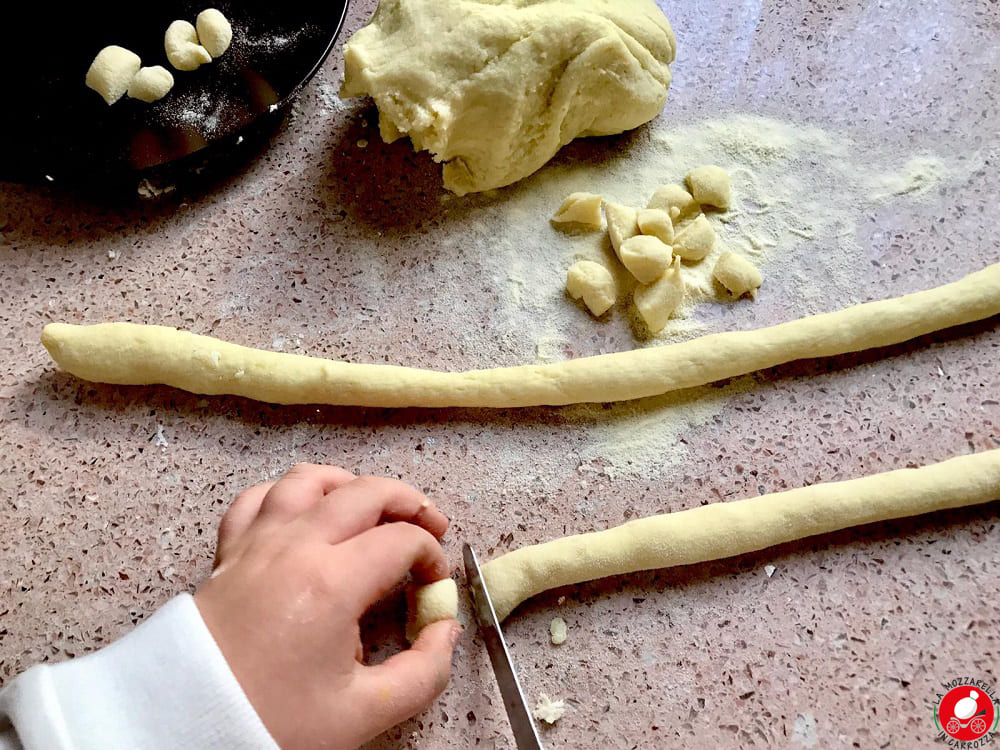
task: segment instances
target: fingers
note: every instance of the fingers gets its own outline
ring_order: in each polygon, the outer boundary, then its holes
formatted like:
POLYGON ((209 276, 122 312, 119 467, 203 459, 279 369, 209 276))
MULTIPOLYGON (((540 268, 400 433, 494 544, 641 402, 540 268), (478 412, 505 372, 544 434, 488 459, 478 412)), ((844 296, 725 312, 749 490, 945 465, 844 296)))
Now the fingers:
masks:
POLYGON ((292 467, 266 494, 260 506, 258 515, 262 519, 285 521, 291 520, 309 509, 322 499, 325 494, 332 491, 354 479, 354 475, 342 468, 330 466, 300 463, 292 467))
POLYGON ((360 477, 345 484, 327 495, 303 516, 303 521, 320 527, 327 543, 336 544, 355 536, 384 522, 404 521, 421 527, 437 538, 442 536, 448 527, 449 521, 431 502, 425 495, 412 486, 398 480, 368 477, 360 477))
POLYGON ((452 654, 462 629, 456 620, 447 619, 426 626, 410 649, 396 654, 379 665, 359 668, 359 688, 372 696, 367 703, 380 713, 378 718, 386 726, 396 724, 426 709, 445 688, 450 678, 452 654))
POLYGON ((239 494, 228 508, 220 522, 219 528, 215 563, 218 564, 223 553, 223 548, 246 531, 257 516, 261 504, 267 492, 274 486, 275 482, 269 482, 251 487, 239 494))
POLYGON ((335 575, 354 582, 352 589, 356 610, 353 614, 359 617, 373 604, 394 588, 409 572, 417 583, 426 584, 448 577, 449 572, 444 552, 437 540, 427 531, 410 523, 396 522, 377 526, 339 544, 336 549, 341 568, 335 575))

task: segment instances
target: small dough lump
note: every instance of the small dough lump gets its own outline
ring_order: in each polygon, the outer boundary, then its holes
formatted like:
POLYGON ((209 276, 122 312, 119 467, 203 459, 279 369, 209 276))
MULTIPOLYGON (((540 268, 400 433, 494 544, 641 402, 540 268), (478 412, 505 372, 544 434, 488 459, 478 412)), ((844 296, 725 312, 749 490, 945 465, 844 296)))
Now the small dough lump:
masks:
POLYGON ((720 256, 713 271, 714 278, 736 298, 748 293, 753 300, 762 282, 762 277, 759 270, 743 257, 731 251, 727 251, 720 256))
POLYGON ((547 694, 541 693, 532 714, 536 719, 544 721, 549 724, 553 724, 564 716, 566 711, 566 705, 564 700, 551 700, 547 694))
POLYGON ((129 97, 149 103, 154 102, 164 97, 170 90, 175 82, 171 73, 165 68, 161 66, 141 67, 129 85, 127 92, 129 97))
POLYGON ((616 255, 621 258, 620 250, 623 242, 639 234, 639 228, 637 222, 637 211, 631 207, 608 201, 604 201, 604 208, 609 238, 616 255))
POLYGON ((651 333, 657 333, 665 327, 669 319, 684 300, 685 289, 680 270, 680 258, 675 258, 671 268, 652 284, 638 286, 634 293, 634 303, 640 315, 651 333))
POLYGON ((165 32, 164 41, 164 46, 167 59, 174 68, 181 71, 194 71, 202 64, 211 62, 212 58, 208 51, 199 43, 196 28, 190 22, 182 20, 174 20, 165 32))
POLYGON ((626 240, 621 247, 620 257, 623 264, 640 283, 647 284, 653 282, 661 276, 670 265, 673 255, 671 247, 655 237, 643 235, 639 235, 626 240))
POLYGON ((675 254, 688 261, 698 261, 703 259, 713 250, 716 239, 716 232, 708 220, 703 214, 699 214, 697 218, 681 227, 674 239, 673 250, 675 254))
POLYGON ((140 69, 141 61, 139 56, 127 49, 116 45, 112 45, 104 48, 98 53, 87 71, 85 80, 86 86, 99 93, 108 105, 114 104, 126 93, 133 78, 140 69))
POLYGON ((199 13, 196 19, 197 40, 213 58, 218 58, 227 51, 231 43, 233 35, 232 26, 226 17, 218 10, 214 8, 209 8, 199 13))
POLYGON ((417 150, 427 149, 443 165, 444 187, 460 195, 502 187, 530 175, 546 163, 561 147, 578 137, 616 134, 633 129, 657 116, 666 101, 676 47, 673 30, 653 0, 381 0, 371 22, 345 43, 343 97, 371 95, 379 110, 381 135, 387 143, 408 135, 417 150))
POLYGON ((601 214, 602 196, 584 192, 577 192, 569 195, 563 202, 551 219, 554 224, 576 224, 595 231, 600 230, 602 226, 601 214))
POLYGON ((639 210, 637 219, 639 228, 642 234, 656 237, 669 246, 674 240, 674 229, 672 220, 668 212, 661 209, 647 209, 639 210))
POLYGON ((611 273, 606 267, 593 261, 583 260, 575 263, 567 270, 566 290, 575 301, 582 298, 584 303, 595 317, 603 314, 615 303, 617 292, 615 282, 611 273))
POLYGON ((408 599, 406 633, 407 638, 412 644, 424 627, 438 621, 457 617, 458 597, 457 585, 453 579, 447 578, 419 587, 410 587, 407 592, 408 599))
POLYGON ((731 206, 731 184, 729 174, 719 166, 710 165, 694 169, 687 175, 686 180, 695 201, 699 204, 712 206, 726 211, 731 206))
POLYGON ((562 645, 567 639, 567 623, 560 617, 556 617, 551 620, 550 625, 550 640, 553 645, 562 645))
POLYGON ((698 205, 691 194, 679 185, 669 184, 657 189, 647 204, 647 208, 664 210, 669 214, 675 225, 698 211, 698 205))

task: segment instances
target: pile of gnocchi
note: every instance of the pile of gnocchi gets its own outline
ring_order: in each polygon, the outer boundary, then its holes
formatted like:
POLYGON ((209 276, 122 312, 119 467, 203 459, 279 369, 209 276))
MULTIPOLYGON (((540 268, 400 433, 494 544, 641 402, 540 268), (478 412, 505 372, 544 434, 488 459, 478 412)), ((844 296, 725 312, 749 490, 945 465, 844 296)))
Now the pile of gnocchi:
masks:
MULTIPOLYGON (((109 106, 125 96, 148 103, 162 99, 174 85, 173 74, 166 68, 159 65, 143 67, 139 55, 119 45, 110 45, 99 51, 86 73, 85 85, 100 94, 109 106)), ((220 56, 228 50, 233 36, 232 25, 218 9, 210 8, 199 13, 194 24, 184 20, 174 20, 167 29, 164 38, 164 50, 168 61, 177 71, 192 71, 220 56)))
MULTIPOLYGON (((713 251, 717 239, 715 230, 702 211, 704 205, 723 212, 728 210, 733 199, 729 173, 717 166, 709 165, 694 169, 685 178, 687 188, 673 184, 664 185, 655 191, 645 208, 637 209, 610 201, 591 193, 573 193, 566 198, 551 219, 554 224, 600 231, 605 225, 615 255, 637 282, 632 299, 637 311, 651 333, 660 332, 684 300, 685 286, 680 271, 682 261, 691 264, 701 262, 713 251)), ((567 271, 566 290, 573 299, 582 301, 595 317, 603 315, 616 303, 617 289, 613 275, 605 265, 591 260, 580 260, 567 271)), ((734 252, 725 252, 719 256, 711 275, 735 298, 747 295, 753 300, 762 282, 760 271, 744 257, 734 252)))

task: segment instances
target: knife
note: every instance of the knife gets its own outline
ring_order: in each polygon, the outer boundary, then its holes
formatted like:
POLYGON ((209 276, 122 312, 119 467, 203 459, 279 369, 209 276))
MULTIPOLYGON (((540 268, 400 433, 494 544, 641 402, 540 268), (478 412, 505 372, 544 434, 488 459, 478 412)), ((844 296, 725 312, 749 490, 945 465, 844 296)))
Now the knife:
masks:
POLYGON ((527 707, 517 675, 500 627, 499 621, 485 586, 481 570, 475 553, 469 544, 465 543, 462 547, 467 579, 472 595, 473 607, 496 677, 518 750, 543 750, 532 716, 527 707))

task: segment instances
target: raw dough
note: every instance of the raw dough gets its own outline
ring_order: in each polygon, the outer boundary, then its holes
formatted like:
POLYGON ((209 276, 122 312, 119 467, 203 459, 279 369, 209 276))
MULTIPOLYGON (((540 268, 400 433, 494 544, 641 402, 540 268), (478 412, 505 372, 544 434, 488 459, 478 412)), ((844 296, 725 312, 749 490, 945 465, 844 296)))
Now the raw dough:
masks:
POLYGON ((699 214, 694 220, 686 223, 679 229, 675 237, 673 248, 675 254, 688 261, 698 261, 703 259, 713 250, 716 239, 716 233, 710 222, 703 214, 699 214))
POLYGON ((154 102, 164 97, 170 90, 175 82, 171 73, 165 68, 161 66, 141 67, 131 82, 127 91, 129 97, 149 103, 154 102))
POLYGON ((202 64, 211 62, 211 56, 205 48, 199 44, 197 32, 195 26, 185 20, 174 20, 165 32, 164 41, 164 46, 167 59, 174 68, 183 71, 194 71, 202 64))
POLYGON ((345 74, 341 97, 371 95, 379 108, 381 137, 388 143, 408 134, 416 149, 428 149, 436 161, 444 162, 444 187, 460 195, 501 187, 533 173, 575 137, 619 133, 636 127, 655 117, 665 105, 676 41, 668 21, 652 0, 381 0, 372 21, 353 35, 344 46, 345 74))
POLYGON ((139 56, 127 49, 116 45, 112 45, 104 48, 98 53, 87 71, 85 82, 87 87, 99 93, 108 105, 114 104, 126 93, 133 78, 140 69, 141 61, 139 56))
POLYGON ((674 228, 672 220, 668 212, 661 209, 647 209, 638 210, 637 218, 638 226, 642 234, 656 237, 665 244, 670 245, 674 242, 674 228))
POLYGON ((406 636, 410 642, 415 641, 421 631, 425 626, 444 619, 456 618, 458 605, 457 585, 453 579, 448 578, 423 586, 409 588, 407 592, 408 604, 407 610, 408 616, 406 628, 406 636))
POLYGON ((566 709, 566 703, 562 700, 551 700, 547 694, 541 693, 532 714, 536 719, 544 721, 549 724, 553 724, 564 716, 566 709))
POLYGON ((672 268, 651 284, 638 286, 634 293, 634 304, 651 333, 657 333, 665 327, 670 317, 683 301, 685 289, 680 270, 680 259, 675 257, 672 268))
POLYGON ((631 207, 608 201, 604 201, 604 208, 609 238, 616 255, 621 259, 620 249, 623 242, 639 234, 639 228, 637 222, 637 211, 631 207))
POLYGON ((563 202, 560 207, 550 219, 554 224, 570 224, 581 225, 586 228, 596 231, 602 229, 601 208, 603 198, 599 195, 583 192, 577 192, 569 195, 563 202))
POLYGON ((233 35, 232 27, 225 15, 215 8, 209 8, 199 13, 196 19, 197 40, 202 45, 212 58, 218 58, 227 51, 231 43, 233 35))
POLYGON ((559 617, 555 617, 550 623, 550 640, 553 645, 562 645, 567 639, 567 626, 565 621, 559 617))
POLYGON ((481 566, 485 582, 499 619, 504 619, 520 603, 545 590, 589 580, 650 569, 690 564, 738 555, 798 539, 863 524, 988 502, 1000 498, 1000 449, 967 455, 917 469, 904 469, 847 481, 816 485, 739 501, 717 502, 683 511, 636 520, 608 530, 568 537, 515 550, 481 566))
POLYGON ((707 205, 726 210, 731 206, 731 185, 730 178, 727 172, 718 166, 711 165, 697 168, 691 171, 686 177, 686 181, 694 199, 698 204, 707 205))
POLYGON ((567 270, 566 290, 575 301, 582 298, 585 304, 594 316, 600 316, 610 308, 616 300, 616 285, 613 277, 609 270, 601 264, 591 261, 583 260, 575 263, 567 270))
POLYGON ((762 284, 762 277, 758 269, 743 257, 728 250, 720 256, 713 271, 714 278, 727 289, 732 296, 738 298, 748 293, 751 298, 755 298, 756 292, 762 284))
POLYGON ((85 326, 53 323, 44 326, 42 342, 60 368, 85 380, 129 385, 164 384, 201 394, 232 394, 272 403, 354 405, 385 407, 517 407, 635 399, 713 382, 803 358, 824 357, 894 344, 936 331, 1000 314, 1000 264, 994 264, 953 283, 897 298, 862 304, 757 330, 723 332, 684 342, 547 364, 458 372, 442 372, 395 366, 352 363, 250 348, 168 327, 117 322, 85 326))
POLYGON ((619 256, 623 264, 640 283, 647 284, 653 282, 661 276, 670 265, 673 257, 671 247, 653 236, 638 235, 622 242, 619 256))
POLYGON ((669 184, 658 188, 648 202, 647 208, 664 210, 669 214, 675 225, 698 211, 699 207, 692 196, 679 185, 669 184))

